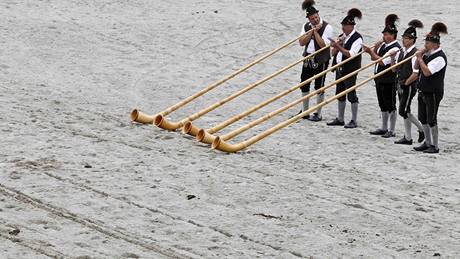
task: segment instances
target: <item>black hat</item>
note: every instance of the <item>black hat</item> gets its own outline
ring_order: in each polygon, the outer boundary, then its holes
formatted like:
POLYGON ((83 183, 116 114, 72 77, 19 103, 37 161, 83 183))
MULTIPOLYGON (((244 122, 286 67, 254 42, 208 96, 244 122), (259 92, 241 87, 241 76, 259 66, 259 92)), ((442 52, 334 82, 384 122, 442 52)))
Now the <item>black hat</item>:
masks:
POLYGON ((414 19, 408 23, 409 26, 405 31, 402 36, 405 37, 411 38, 412 39, 416 39, 417 37, 416 27, 417 28, 423 28, 424 25, 423 24, 420 20, 414 19))
POLYGON ((315 4, 315 1, 313 0, 304 0, 304 2, 302 4, 302 9, 306 11, 306 15, 307 17, 315 14, 319 12, 313 5, 315 4))
POLYGON ((345 17, 341 23, 343 25, 356 25, 356 23, 355 18, 360 19, 362 18, 362 14, 360 10, 356 8, 353 8, 349 10, 346 17, 345 17))
POLYGON ((431 31, 428 35, 427 33, 425 40, 428 41, 435 43, 440 44, 440 34, 447 34, 447 27, 444 23, 440 22, 436 22, 438 23, 433 24, 431 31))
POLYGON ((383 33, 387 32, 396 35, 398 32, 395 22, 399 20, 399 17, 395 14, 391 14, 387 16, 385 20, 385 27, 383 31, 381 32, 383 33))

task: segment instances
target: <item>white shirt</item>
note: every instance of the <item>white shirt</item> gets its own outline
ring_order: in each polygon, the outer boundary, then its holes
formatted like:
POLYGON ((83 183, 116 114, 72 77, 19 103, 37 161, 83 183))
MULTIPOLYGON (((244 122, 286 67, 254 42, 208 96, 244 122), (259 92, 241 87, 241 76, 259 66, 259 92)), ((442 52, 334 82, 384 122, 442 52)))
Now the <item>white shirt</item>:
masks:
MULTIPOLYGON (((387 44, 387 43, 382 44, 381 47, 378 48, 377 53, 378 55, 378 53, 382 47, 386 48, 391 45, 397 42, 397 40, 396 40, 392 42, 387 44)), ((382 60, 382 62, 385 66, 390 64, 391 62, 391 58, 389 55, 388 57, 382 60)), ((397 47, 393 47, 395 48, 390 49, 386 54, 390 53, 394 51, 394 52, 399 51, 399 48, 397 47)))
MULTIPOLYGON (((417 57, 414 56, 411 60, 413 73, 418 73, 419 71, 419 70, 415 68, 416 60, 417 62, 417 57)), ((414 45, 407 49, 404 46, 403 49, 403 57, 404 57, 415 48, 415 45, 414 45)), ((400 52, 399 50, 396 54, 395 58, 396 58, 396 63, 398 63, 398 61, 397 59, 399 59, 400 52)))
MULTIPOLYGON (((381 48, 386 48, 391 45, 397 42, 397 40, 394 41, 387 44, 387 43, 382 44, 378 49, 377 52, 377 55, 381 48)), ((382 62, 385 66, 391 64, 391 58, 389 55, 388 57, 382 60, 382 62)), ((385 55, 391 52, 396 51, 394 52, 399 51, 399 48, 397 47, 393 47, 395 48, 391 48, 385 55)), ((380 63, 377 63, 375 67, 375 71, 373 72, 377 73, 378 68, 380 65, 380 63)))
MULTIPOLYGON (((350 51, 349 49, 350 57, 351 57, 359 53, 362 47, 363 42, 362 38, 358 38, 358 39, 354 41, 352 45, 350 51)), ((336 58, 336 62, 338 63, 342 62, 343 56, 343 54, 340 50, 337 54, 336 58)), ((343 42, 343 46, 345 45, 354 33, 356 33, 356 30, 353 30, 350 34, 346 36, 343 42)))
MULTIPOLYGON (((330 42, 329 38, 332 38, 333 36, 333 31, 332 26, 328 24, 325 28, 323 33, 322 38, 325 44, 329 46, 330 42)), ((312 53, 316 51, 314 43, 314 36, 312 36, 307 48, 307 52, 310 53, 312 53)), ((306 22, 302 27, 302 30, 300 35, 302 35, 306 33, 305 29, 305 25, 308 23, 313 27, 310 22, 306 22)), ((321 17, 320 22, 320 24, 323 24, 323 21, 321 17)))
MULTIPOLYGON (((446 62, 443 57, 437 57, 429 62, 427 65, 429 70, 430 70, 431 74, 434 74, 438 72, 443 69, 446 65, 446 62)), ((428 54, 424 54, 427 56, 429 56, 438 52, 441 51, 441 48, 438 48, 438 49, 430 51, 428 54)))

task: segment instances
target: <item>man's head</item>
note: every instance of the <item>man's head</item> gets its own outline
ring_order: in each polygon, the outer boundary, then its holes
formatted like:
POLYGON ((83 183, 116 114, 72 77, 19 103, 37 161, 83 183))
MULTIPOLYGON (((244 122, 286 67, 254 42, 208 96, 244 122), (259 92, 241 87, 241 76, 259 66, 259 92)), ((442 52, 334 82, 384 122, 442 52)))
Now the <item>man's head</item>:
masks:
POLYGON ((429 51, 439 48, 440 44, 429 40, 425 40, 425 44, 424 45, 425 49, 429 51))
POLYGON ((382 30, 383 36, 383 40, 385 43, 389 43, 395 40, 396 40, 398 32, 397 28, 395 24, 398 19, 399 21, 399 17, 395 14, 391 14, 387 16, 385 20, 385 27, 383 31, 382 30))
POLYGON ((417 37, 417 33, 416 29, 419 28, 423 28, 423 23, 420 21, 416 19, 415 19, 413 20, 412 20, 408 23, 409 27, 405 30, 402 36, 403 42, 403 46, 406 48, 408 48, 415 44, 417 37))
POLYGON ((402 41, 403 45, 406 49, 409 48, 415 44, 415 42, 416 38, 412 38, 404 35, 402 37, 402 41))
POLYGON ((431 50, 439 48, 440 44, 440 35, 443 34, 447 34, 447 27, 444 23, 438 22, 434 24, 433 25, 431 31, 426 37, 425 40, 425 47, 427 50, 431 50))
POLYGON ((392 33, 388 32, 383 32, 383 36, 382 38, 385 43, 390 43, 396 40, 397 34, 392 33))
POLYGON ((319 12, 317 12, 317 13, 309 15, 307 15, 307 17, 310 23, 314 26, 318 25, 319 23, 320 25, 321 19, 319 15, 319 12))
POLYGON ((321 19, 319 15, 319 10, 318 10, 314 7, 315 1, 313 0, 304 0, 302 4, 302 9, 306 11, 306 16, 312 25, 315 26, 319 24, 320 24, 321 19))
POLYGON ((348 35, 353 31, 355 26, 353 25, 346 25, 342 24, 342 30, 344 34, 348 35))
POLYGON ((356 8, 353 8, 349 10, 346 17, 342 20, 341 25, 342 23, 342 31, 347 35, 348 35, 354 30, 356 23, 356 18, 359 19, 363 18, 362 17, 362 14, 360 10, 356 8))

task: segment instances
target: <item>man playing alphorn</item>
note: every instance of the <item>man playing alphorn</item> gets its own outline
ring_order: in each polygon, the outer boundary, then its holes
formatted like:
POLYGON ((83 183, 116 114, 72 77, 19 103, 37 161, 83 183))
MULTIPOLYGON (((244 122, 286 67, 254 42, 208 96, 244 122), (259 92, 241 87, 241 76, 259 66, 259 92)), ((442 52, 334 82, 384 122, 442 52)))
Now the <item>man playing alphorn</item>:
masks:
MULTIPOLYGON (((332 54, 334 56, 333 65, 340 63, 357 54, 362 50, 363 39, 360 33, 355 30, 356 18, 361 19, 363 15, 359 9, 354 8, 349 10, 346 16, 341 23, 343 33, 339 37, 337 42, 331 40, 332 54)), ((343 126, 346 128, 357 128, 358 98, 355 89, 345 96, 340 97, 338 100, 338 114, 337 118, 326 124, 329 126, 343 126), (352 117, 350 122, 345 125, 344 118, 346 103, 346 98, 351 104, 352 117)), ((359 56, 339 67, 336 71, 336 80, 341 78, 361 68, 361 56, 359 56)), ((355 85, 357 80, 357 75, 355 75, 337 84, 336 89, 336 95, 355 85)))
MULTIPOLYGON (((394 133, 396 122, 396 73, 391 71, 390 71, 375 79, 377 96, 379 105, 382 115, 382 124, 380 128, 369 133, 373 135, 380 135, 385 138, 395 137, 394 133), (388 129, 388 121, 390 121, 390 126, 388 129)), ((379 41, 372 49, 368 47, 364 46, 365 51, 370 54, 372 60, 377 60, 389 53, 395 53, 401 48, 400 44, 396 41, 398 32, 395 23, 399 18, 396 14, 389 14, 385 20, 385 27, 383 31, 383 41, 379 41)), ((387 57, 378 63, 375 68, 375 74, 380 73, 391 66, 391 57, 387 57)))
POLYGON ((447 65, 447 58, 440 46, 440 34, 447 34, 447 28, 445 24, 438 22, 433 25, 430 33, 426 36, 425 43, 425 49, 421 50, 417 53, 417 67, 419 67, 419 77, 418 86, 419 90, 418 105, 418 117, 423 126, 425 134, 425 141, 421 146, 413 148, 417 151, 422 151, 425 153, 439 153, 438 139, 439 135, 437 121, 437 117, 439 106, 444 94, 444 81, 447 65))
MULTIPOLYGON (((411 112, 411 104, 412 100, 416 94, 417 90, 416 82, 417 80, 419 70, 415 68, 417 58, 413 57, 412 62, 407 62, 394 70, 397 74, 399 105, 399 115, 403 117, 404 121, 405 133, 403 137, 395 142, 395 144, 412 145, 413 141, 412 139, 411 128, 412 124, 416 125, 419 133, 418 142, 421 143, 424 139, 424 134, 422 125, 418 120, 411 112)), ((415 54, 417 50, 415 44, 417 37, 416 28, 423 28, 423 23, 418 20, 412 20, 402 36, 403 50, 392 56, 392 65, 405 59, 415 54)))
MULTIPOLYGON (((315 1, 313 0, 305 0, 302 5, 303 10, 305 10, 308 21, 303 25, 301 34, 308 32, 305 36, 299 39, 300 46, 305 47, 303 54, 304 57, 330 44, 330 39, 332 36, 333 31, 331 26, 319 16, 319 11, 314 7, 315 1)), ((328 68, 329 62, 331 57, 329 49, 325 49, 313 58, 305 61, 302 68, 301 81, 302 82, 322 72, 328 68)), ((321 107, 312 115, 303 117, 304 119, 308 119, 312 121, 322 121, 321 111, 321 107)), ((315 80, 315 89, 318 89, 324 86, 326 75, 323 75, 315 80)), ((302 96, 308 95, 310 90, 310 83, 309 83, 301 87, 302 96)), ((302 109, 299 113, 308 110, 309 106, 309 100, 305 100, 303 103, 302 109)), ((324 101, 324 93, 317 94, 317 103, 324 101)))

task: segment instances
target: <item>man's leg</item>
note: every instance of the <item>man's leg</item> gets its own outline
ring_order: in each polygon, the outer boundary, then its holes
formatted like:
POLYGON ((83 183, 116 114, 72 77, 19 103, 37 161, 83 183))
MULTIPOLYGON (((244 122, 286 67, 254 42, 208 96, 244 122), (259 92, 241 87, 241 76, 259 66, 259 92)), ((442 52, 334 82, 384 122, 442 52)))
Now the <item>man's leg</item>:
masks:
POLYGON ((388 84, 385 89, 386 94, 385 95, 385 100, 387 108, 390 114, 390 125, 389 130, 385 135, 381 136, 385 138, 395 137, 395 130, 397 117, 396 108, 396 84, 394 83, 392 84, 388 84))
MULTIPOLYGON (((301 82, 303 82, 309 79, 309 78, 313 76, 313 72, 311 68, 307 66, 307 62, 305 62, 302 68, 301 78, 301 82)), ((308 83, 301 87, 302 98, 303 97, 309 94, 310 88, 311 83, 308 83)), ((309 99, 302 101, 302 108, 299 113, 303 112, 309 109, 309 99)), ((308 116, 308 115, 304 117, 305 120, 308 116)))
MULTIPOLYGON (((346 126, 345 124, 345 128, 357 128, 358 124, 357 123, 358 109, 359 99, 355 90, 353 90, 347 94, 347 98, 348 100, 351 104, 351 109, 352 117, 349 123, 348 122, 346 126)), ((348 86, 348 88, 354 86, 356 83, 356 77, 355 77, 347 84, 348 86)))
MULTIPOLYGON (((315 80, 315 90, 317 90, 323 87, 325 82, 326 76, 326 74, 323 75, 315 80)), ((311 116, 310 116, 309 120, 314 121, 321 121, 322 119, 321 113, 322 109, 323 108, 318 108, 316 112, 311 116)), ((315 71, 315 75, 320 73, 327 69, 328 65, 329 64, 323 64, 318 66, 318 67, 315 71)), ((317 100, 316 104, 322 103, 324 100, 324 92, 320 92, 317 96, 317 100)))
POLYGON ((431 131, 429 126, 427 123, 427 111, 426 94, 419 92, 418 103, 418 115, 420 123, 422 124, 425 137, 425 141, 420 146, 416 147, 414 147, 414 150, 418 151, 422 151, 426 150, 432 145, 431 138, 431 131))
POLYGON ((382 94, 382 99, 383 105, 382 110, 387 113, 385 115, 386 119, 383 123, 387 130, 382 136, 382 137, 387 138, 394 137, 394 129, 392 129, 393 124, 392 123, 395 119, 396 114, 392 104, 393 102, 392 97, 393 99, 393 84, 383 84, 382 89, 383 87, 382 94), (390 126, 388 129, 388 118, 390 121, 390 126))
POLYGON ((400 116, 403 117, 404 121, 404 125, 405 133, 403 137, 395 142, 395 144, 397 144, 412 145, 413 141, 412 139, 411 128, 411 122, 409 119, 408 113, 410 105, 410 97, 412 90, 413 89, 409 86, 401 86, 398 90, 399 104, 398 111, 400 116))
POLYGON ((376 85, 376 91, 378 102, 381 112, 382 123, 380 128, 376 130, 370 132, 370 134, 375 135, 384 135, 388 130, 388 121, 389 115, 388 111, 385 110, 384 95, 384 84, 378 83, 376 85))
POLYGON ((426 153, 439 153, 439 134, 437 122, 437 115, 439 107, 440 102, 442 99, 442 94, 432 94, 431 98, 428 98, 432 100, 426 104, 429 106, 427 110, 427 114, 428 124, 430 128, 432 135, 432 144, 430 148, 424 151, 426 153))
MULTIPOLYGON (((344 126, 344 116, 346 105, 346 98, 347 97, 343 96, 339 98, 338 99, 338 110, 337 117, 333 120, 327 123, 328 126, 344 126)), ((336 85, 336 90, 335 94, 337 95, 346 90, 346 86, 344 82, 341 82, 336 85)), ((340 79, 340 76, 338 71, 336 72, 337 74, 336 79, 340 79)))

